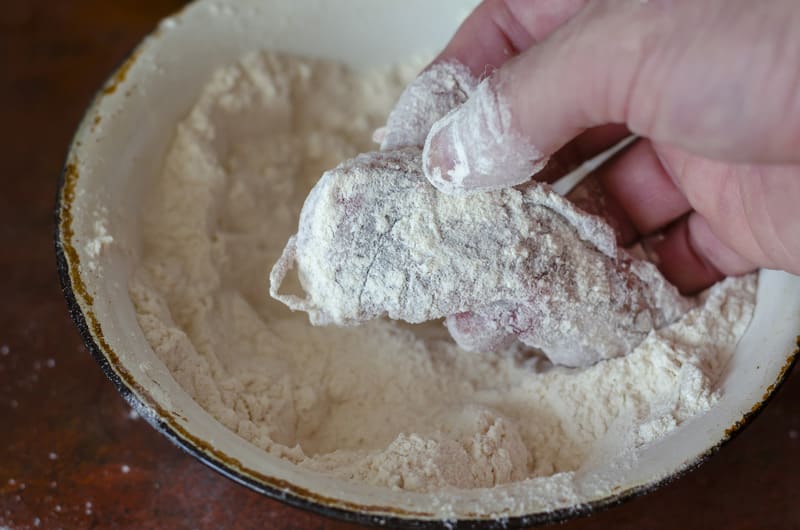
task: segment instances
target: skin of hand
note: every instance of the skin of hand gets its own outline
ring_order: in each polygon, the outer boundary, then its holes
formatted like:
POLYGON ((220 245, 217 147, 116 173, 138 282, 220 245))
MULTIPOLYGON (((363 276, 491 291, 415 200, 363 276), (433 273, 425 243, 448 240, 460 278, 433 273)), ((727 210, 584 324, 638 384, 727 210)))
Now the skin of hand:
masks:
MULTIPOLYGON (((465 21, 436 61, 459 60, 475 74, 486 77, 487 91, 508 110, 502 133, 526 140, 534 153, 551 161, 535 178, 548 181, 634 132, 642 138, 606 163, 573 193, 600 190, 604 213, 618 230, 622 244, 645 240, 666 277, 686 294, 702 289, 722 278, 764 267, 800 274, 800 2, 790 0, 485 0, 465 21)), ((467 102, 435 125, 426 141, 424 166, 429 179, 433 169, 445 174, 459 163, 453 139, 472 135, 481 106, 467 102)), ((510 174, 504 163, 504 141, 489 142, 484 150, 483 174, 504 176, 509 181, 489 184, 509 185, 529 180, 530 174, 510 174)))

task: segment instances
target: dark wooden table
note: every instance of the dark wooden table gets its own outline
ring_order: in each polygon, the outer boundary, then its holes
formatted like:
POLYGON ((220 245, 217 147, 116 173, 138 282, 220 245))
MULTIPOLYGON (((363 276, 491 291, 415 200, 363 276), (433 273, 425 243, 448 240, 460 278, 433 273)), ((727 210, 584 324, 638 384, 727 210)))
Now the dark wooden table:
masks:
MULTIPOLYGON (((85 350, 67 314, 56 276, 52 236, 56 181, 73 131, 95 90, 114 67, 159 18, 181 7, 179 0, 18 0, 4 3, 0 15, 0 89, 2 184, 0 195, 0 529, 46 528, 83 529, 94 528, 179 529, 254 528, 343 529, 351 526, 288 507, 240 487, 181 452, 139 418, 135 418, 85 350)), ((800 378, 795 373, 756 422, 705 465, 661 490, 589 518, 566 524, 563 529, 800 529, 800 378)))

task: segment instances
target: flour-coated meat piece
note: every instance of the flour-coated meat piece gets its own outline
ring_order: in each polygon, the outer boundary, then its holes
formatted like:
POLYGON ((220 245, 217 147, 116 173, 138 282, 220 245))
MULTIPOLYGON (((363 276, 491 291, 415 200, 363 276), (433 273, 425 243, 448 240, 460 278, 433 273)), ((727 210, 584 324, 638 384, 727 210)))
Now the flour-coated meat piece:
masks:
POLYGON ((613 230, 598 217, 583 213, 544 184, 462 196, 448 196, 435 189, 422 174, 419 147, 362 154, 325 173, 309 195, 302 210, 298 231, 271 272, 271 295, 291 308, 308 312, 312 324, 354 325, 383 316, 415 323, 446 317, 452 336, 464 349, 500 349, 516 339, 547 354, 554 363, 577 366, 628 353, 652 330, 675 320, 691 306, 660 274, 651 263, 635 259, 616 244, 613 230), (278 293, 281 282, 295 265, 306 297, 278 293))

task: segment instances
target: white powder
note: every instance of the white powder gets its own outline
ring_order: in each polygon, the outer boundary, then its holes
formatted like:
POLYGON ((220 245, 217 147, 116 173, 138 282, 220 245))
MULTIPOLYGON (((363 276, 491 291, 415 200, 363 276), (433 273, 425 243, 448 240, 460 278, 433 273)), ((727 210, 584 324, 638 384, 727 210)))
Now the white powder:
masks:
MULTIPOLYGON (((312 327, 304 314, 294 313, 267 296, 266 274, 297 224, 302 201, 322 171, 371 148, 370 134, 381 122, 413 72, 404 68, 358 75, 339 65, 271 54, 251 55, 214 75, 190 115, 180 124, 162 172, 143 211, 143 255, 129 286, 146 338, 182 387, 223 424, 262 449, 310 470, 385 487, 434 493, 445 488, 479 488, 518 481, 544 503, 579 502, 585 490, 573 487, 578 476, 610 455, 624 454, 661 437, 690 417, 707 412, 715 401, 718 378, 750 318, 754 303, 755 279, 751 277, 722 281, 677 322, 649 334, 631 354, 582 369, 552 368, 513 349, 504 354, 466 353, 455 346, 441 324, 409 325, 379 319, 355 328, 312 327)), ((488 490, 481 494, 491 506, 529 502, 488 490)))
POLYGON ((474 90, 478 82, 467 68, 459 62, 451 62, 438 63, 427 69, 418 76, 406 87, 386 120, 386 127, 381 129, 381 151, 413 146, 423 147, 428 133, 435 122, 442 118, 454 108, 464 103, 474 90))
POLYGON ((94 219, 92 237, 85 242, 84 248, 89 259, 86 262, 88 269, 93 272, 98 272, 98 265, 97 258, 115 241, 109 233, 107 226, 108 222, 107 217, 108 211, 103 205, 101 207, 93 211, 92 215, 94 219))

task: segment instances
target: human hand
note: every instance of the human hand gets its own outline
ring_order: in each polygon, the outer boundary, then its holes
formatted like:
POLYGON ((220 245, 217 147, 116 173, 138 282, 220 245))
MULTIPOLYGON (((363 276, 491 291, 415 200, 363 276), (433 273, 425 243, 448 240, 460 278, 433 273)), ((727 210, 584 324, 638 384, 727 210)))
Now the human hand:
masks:
POLYGON ((444 191, 454 192, 510 186, 525 182, 549 158, 548 167, 536 177, 546 180, 603 150, 632 132, 643 138, 604 165, 572 194, 577 199, 598 190, 605 215, 617 229, 623 245, 648 237, 663 274, 684 292, 695 292, 728 275, 737 275, 763 266, 800 274, 800 157, 800 7, 795 0, 753 2, 746 0, 486 0, 465 22, 436 61, 459 60, 476 75, 490 73, 464 105, 435 124, 425 143, 424 167, 431 182, 444 191))

